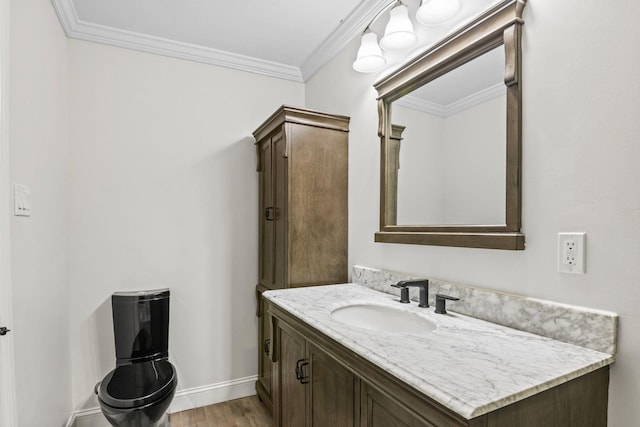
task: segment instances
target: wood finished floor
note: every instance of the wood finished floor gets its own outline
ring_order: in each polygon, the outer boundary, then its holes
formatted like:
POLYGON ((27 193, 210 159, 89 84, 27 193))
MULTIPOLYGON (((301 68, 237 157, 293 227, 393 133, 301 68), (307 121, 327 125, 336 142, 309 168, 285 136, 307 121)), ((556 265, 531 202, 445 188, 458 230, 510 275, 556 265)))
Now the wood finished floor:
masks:
POLYGON ((171 427, 272 427, 272 418, 265 407, 256 396, 252 396, 244 398, 193 409, 176 413, 170 415, 171 427))

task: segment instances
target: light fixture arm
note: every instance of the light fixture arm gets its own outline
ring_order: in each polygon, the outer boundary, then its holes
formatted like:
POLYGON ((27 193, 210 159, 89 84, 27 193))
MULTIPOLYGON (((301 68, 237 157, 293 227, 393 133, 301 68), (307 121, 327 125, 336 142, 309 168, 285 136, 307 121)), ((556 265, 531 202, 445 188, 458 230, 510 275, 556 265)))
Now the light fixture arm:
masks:
POLYGON ((405 5, 404 1, 398 0, 393 0, 381 9, 369 22, 361 34, 361 35, 365 34, 369 29, 370 31, 370 27, 382 14, 399 4, 405 5))

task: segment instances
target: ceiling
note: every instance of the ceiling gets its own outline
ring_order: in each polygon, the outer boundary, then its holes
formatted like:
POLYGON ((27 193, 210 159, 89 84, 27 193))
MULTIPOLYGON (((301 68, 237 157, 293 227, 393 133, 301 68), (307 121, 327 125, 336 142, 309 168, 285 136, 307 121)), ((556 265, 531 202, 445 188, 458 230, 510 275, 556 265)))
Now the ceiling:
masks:
MULTIPOLYGON (((304 82, 362 32, 379 11, 385 8, 393 0, 229 0, 225 1, 205 0, 51 0, 67 36, 71 38, 101 43, 210 64, 296 81, 304 82)), ((463 9, 458 22, 436 28, 416 28, 422 47, 438 39, 463 21, 495 0, 463 0, 463 9)), ((387 18, 383 14, 373 29, 381 34, 387 18)), ((413 15, 419 4, 419 0, 405 1, 413 15)))

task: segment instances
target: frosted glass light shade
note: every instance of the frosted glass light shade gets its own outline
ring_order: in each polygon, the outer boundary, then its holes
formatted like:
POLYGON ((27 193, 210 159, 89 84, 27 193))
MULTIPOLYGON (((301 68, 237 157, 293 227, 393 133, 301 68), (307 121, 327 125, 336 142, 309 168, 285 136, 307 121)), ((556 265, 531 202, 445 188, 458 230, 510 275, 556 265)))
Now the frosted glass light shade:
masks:
POLYGON ((379 71, 385 66, 387 61, 383 56, 377 41, 377 35, 372 32, 363 33, 361 40, 361 45, 358 51, 357 57, 353 64, 354 71, 355 70, 362 73, 369 73, 379 71))
POLYGON ((385 30, 385 33, 380 42, 380 46, 386 50, 396 50, 408 48, 413 46, 417 43, 418 39, 414 32, 413 25, 408 15, 408 8, 404 5, 399 5, 390 10, 390 18, 385 30))
POLYGON ((433 26, 442 24, 456 16, 461 11, 462 7, 460 0, 423 0, 422 4, 417 11, 416 17, 419 22, 425 25, 429 25, 433 26))

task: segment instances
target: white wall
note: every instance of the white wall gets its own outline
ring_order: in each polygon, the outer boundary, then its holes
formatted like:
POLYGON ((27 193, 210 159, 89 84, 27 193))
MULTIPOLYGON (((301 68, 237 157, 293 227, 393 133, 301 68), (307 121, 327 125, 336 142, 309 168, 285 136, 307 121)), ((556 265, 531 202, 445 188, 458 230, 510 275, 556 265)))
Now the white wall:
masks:
POLYGON ((67 40, 50 3, 40 0, 13 0, 11 4, 10 27, 10 101, 11 181, 30 186, 32 194, 32 217, 13 217, 11 225, 12 241, 13 324, 18 422, 19 427, 63 426, 71 410, 71 376, 70 361, 68 263, 67 248, 68 229, 67 224, 68 178, 67 40))
POLYGON ((523 228, 527 241, 526 251, 508 251, 373 243, 373 233, 378 229, 379 183, 379 147, 375 91, 371 86, 377 76, 356 74, 350 67, 359 45, 354 41, 313 77, 306 85, 307 106, 351 116, 350 151, 350 263, 401 271, 617 312, 620 316, 618 359, 611 372, 609 418, 611 427, 635 426, 640 418, 640 341, 637 337, 640 329, 640 272, 637 260, 640 249, 640 170, 638 166, 640 125, 640 50, 635 47, 638 35, 632 16, 640 16, 640 4, 626 1, 613 8, 608 2, 536 0, 528 3, 524 12, 523 44, 523 228), (556 238, 560 231, 587 231, 587 275, 565 275, 556 272, 556 238))
POLYGON ((423 224, 427 222, 435 224, 444 223, 444 199, 443 184, 445 164, 442 160, 445 148, 443 139, 444 133, 444 119, 435 115, 394 104, 392 111, 392 124, 405 126, 400 144, 397 195, 397 224, 423 224))
POLYGON ((393 106, 392 123, 404 126, 399 157, 397 217, 397 224, 505 224, 505 179, 506 150, 504 142, 506 137, 506 96, 499 96, 443 118, 436 115, 397 105, 393 106))
POLYGON ((504 224, 506 220, 506 201, 505 197, 506 179, 505 171, 506 165, 506 96, 499 96, 450 116, 444 120, 444 155, 443 159, 444 171, 444 217, 447 224, 504 224))
POLYGON ((70 121, 70 257, 73 388, 73 401, 76 408, 96 407, 92 388, 114 365, 110 294, 120 290, 171 288, 170 359, 178 368, 179 390, 201 387, 257 374, 257 327, 254 290, 257 278, 257 187, 256 156, 251 133, 281 104, 305 105, 303 84, 85 42, 69 40, 70 121))

